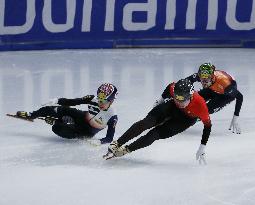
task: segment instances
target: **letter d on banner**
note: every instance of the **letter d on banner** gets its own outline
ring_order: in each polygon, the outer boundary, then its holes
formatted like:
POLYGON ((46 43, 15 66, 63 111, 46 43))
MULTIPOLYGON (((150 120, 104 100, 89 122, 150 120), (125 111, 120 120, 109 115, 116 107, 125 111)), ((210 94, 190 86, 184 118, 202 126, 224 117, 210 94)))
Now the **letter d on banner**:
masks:
MULTIPOLYGON (((26 20, 25 24, 21 26, 6 26, 4 25, 5 19, 5 0, 0 0, 0 35, 16 34, 20 34, 27 33, 33 26, 35 18, 35 0, 27 0, 26 20)), ((16 5, 12 5, 13 7, 16 5)))
POLYGON ((125 6, 123 12, 123 26, 125 30, 130 31, 136 31, 147 30, 155 26, 156 24, 156 20, 157 4, 157 0, 148 0, 148 3, 129 3, 126 5, 125 6), (140 11, 147 12, 147 22, 133 22, 132 17, 133 12, 136 12, 134 11, 138 12, 140 11))

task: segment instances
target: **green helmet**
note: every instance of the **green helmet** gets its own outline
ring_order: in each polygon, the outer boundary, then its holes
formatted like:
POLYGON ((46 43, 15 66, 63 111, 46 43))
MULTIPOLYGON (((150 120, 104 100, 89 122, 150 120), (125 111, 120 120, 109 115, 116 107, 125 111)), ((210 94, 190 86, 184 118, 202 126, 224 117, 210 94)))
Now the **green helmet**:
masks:
POLYGON ((212 78, 215 70, 215 66, 210 63, 206 63, 202 64, 199 68, 198 73, 199 78, 212 78))

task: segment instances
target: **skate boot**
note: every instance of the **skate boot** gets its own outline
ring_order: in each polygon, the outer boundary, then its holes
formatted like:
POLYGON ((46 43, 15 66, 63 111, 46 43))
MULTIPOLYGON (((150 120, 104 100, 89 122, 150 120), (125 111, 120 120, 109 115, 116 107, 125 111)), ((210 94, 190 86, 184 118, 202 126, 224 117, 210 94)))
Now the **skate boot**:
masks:
POLYGON ((17 117, 28 119, 32 119, 30 113, 28 113, 24 111, 17 111, 17 114, 16 112, 17 117))
POLYGON ((107 160, 108 159, 110 159, 116 156, 114 154, 118 149, 120 147, 118 142, 116 141, 112 141, 109 146, 108 149, 107 153, 104 155, 103 154, 103 158, 107 160))
POLYGON ((117 141, 113 141, 109 146, 108 148, 108 152, 106 153, 107 154, 102 157, 107 160, 115 157, 120 157, 128 153, 130 153, 130 151, 129 151, 127 146, 119 146, 118 142, 117 141))
POLYGON ((127 146, 120 146, 122 147, 118 148, 118 150, 114 153, 115 157, 120 157, 126 155, 128 153, 130 153, 130 151, 127 146))
POLYGON ((108 148, 108 152, 109 151, 113 153, 115 153, 120 147, 119 143, 116 141, 112 141, 109 146, 108 148))

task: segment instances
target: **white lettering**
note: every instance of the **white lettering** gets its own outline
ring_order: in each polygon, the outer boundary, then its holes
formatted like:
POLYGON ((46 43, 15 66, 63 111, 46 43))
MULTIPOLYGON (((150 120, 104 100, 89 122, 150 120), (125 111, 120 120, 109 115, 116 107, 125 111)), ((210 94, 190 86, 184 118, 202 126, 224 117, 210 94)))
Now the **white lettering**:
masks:
POLYGON ((208 17, 207 28, 205 29, 210 30, 216 30, 216 26, 218 17, 218 0, 208 0, 208 17))
POLYGON ((186 16, 186 29, 195 29, 196 21, 196 12, 197 0, 189 0, 188 2, 188 6, 186 16))
POLYGON ((165 29, 168 30, 173 30, 174 28, 174 24, 176 16, 176 0, 167 0, 166 9, 166 22, 165 29))
POLYGON ((148 0, 148 2, 146 3, 129 3, 126 5, 125 6, 123 10, 123 26, 125 30, 130 31, 138 31, 147 30, 155 26, 156 24, 156 20, 157 4, 157 0, 148 0), (135 12, 136 11, 143 11, 147 12, 147 22, 133 22, 132 17, 133 12, 135 12))
POLYGON ((55 33, 61 32, 65 32, 69 30, 74 27, 74 22, 76 7, 76 1, 70 0, 66 0, 67 2, 67 19, 65 24, 55 24, 52 19, 52 0, 44 0, 43 15, 42 14, 43 19, 43 23, 45 28, 50 32, 55 33))
MULTIPOLYGON (((147 3, 127 3, 123 9, 123 19, 122 26, 127 31, 146 31, 156 26, 157 4, 160 3, 156 0, 147 0, 147 3), (135 21, 133 18, 135 12, 144 12, 147 16, 145 22, 135 21)), ((52 0, 44 0, 44 4, 42 12, 42 22, 46 30, 52 33, 63 33, 79 25, 74 25, 76 13, 76 1, 72 0, 66 0, 66 19, 65 23, 54 23, 52 17, 54 12, 52 6, 52 0)), ((16 12, 20 13, 25 12, 26 18, 24 24, 19 26, 11 25, 5 25, 7 15, 13 15, 5 12, 7 0, 0 0, 0 35, 8 35, 23 34, 29 32, 32 28, 34 24, 36 13, 41 11, 36 10, 35 0, 27 0, 27 6, 26 11, 18 11, 19 8, 15 8, 16 12)), ((252 1, 250 16, 249 20, 241 23, 236 17, 237 11, 237 0, 227 1, 226 20, 226 24, 233 30, 251 30, 255 29, 255 0, 252 1)), ((198 0, 188 0, 187 12, 181 10, 179 14, 183 14, 186 19, 186 23, 185 28, 188 30, 193 30, 197 28, 197 23, 201 19, 197 15, 197 9, 205 9, 204 6, 200 8, 197 8, 198 4, 198 0)), ((121 11, 115 8, 116 4, 116 0, 106 0, 105 14, 104 31, 115 31, 115 13, 120 13, 121 11)), ((83 0, 81 32, 91 32, 93 0, 83 0)), ((216 30, 218 18, 219 18, 219 0, 208 0, 208 18, 206 28, 206 30, 216 30)), ((177 13, 177 0, 166 0, 166 9, 165 30, 175 30, 175 24, 177 13)), ((15 16, 9 16, 15 20, 15 16)), ((39 25, 35 25, 36 28, 39 25)))
POLYGON ((226 21, 229 27, 235 30, 250 30, 255 29, 255 5, 254 0, 252 2, 252 8, 250 20, 249 22, 239 22, 236 18, 237 4, 237 0, 230 0, 232 1, 227 1, 227 6, 226 21))
POLYGON ((106 3, 106 13, 105 22, 105 26, 104 30, 107 31, 114 31, 114 20, 115 14, 114 16, 115 12, 115 0, 107 0, 106 3))
MULTIPOLYGON (((26 19, 26 23, 21 26, 6 26, 4 25, 5 17, 5 0, 0 0, 0 35, 16 34, 20 34, 27 33, 32 27, 34 23, 35 17, 35 0, 27 0, 27 4, 26 19)), ((13 15, 9 13, 8 13, 8 15, 13 15)))
POLYGON ((84 0, 83 9, 83 13, 82 28, 82 32, 89 32, 91 29, 91 24, 92 8, 92 0, 84 0))

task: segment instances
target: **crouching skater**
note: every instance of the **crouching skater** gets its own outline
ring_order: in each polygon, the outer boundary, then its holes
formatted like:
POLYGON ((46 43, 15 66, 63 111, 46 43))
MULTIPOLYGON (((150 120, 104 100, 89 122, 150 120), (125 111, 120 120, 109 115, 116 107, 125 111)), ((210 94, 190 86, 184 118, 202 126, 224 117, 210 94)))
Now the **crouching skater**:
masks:
POLYGON ((207 106, 205 101, 198 93, 194 91, 192 83, 187 79, 183 79, 171 84, 170 92, 172 97, 168 102, 160 104, 152 109, 144 119, 137 122, 132 125, 117 141, 113 141, 108 148, 108 152, 103 158, 108 159, 115 157, 120 157, 126 154, 151 145, 155 140, 164 139, 171 137, 183 132, 188 128, 194 125, 197 121, 198 118, 203 122, 204 126, 201 143, 196 154, 197 161, 198 159, 200 163, 206 163, 205 158, 205 149, 211 130, 211 122, 207 106), (128 145, 125 145, 126 143, 139 135, 147 129, 151 129, 147 134, 142 136, 135 141, 128 145))

